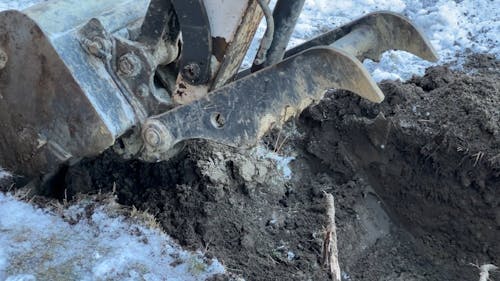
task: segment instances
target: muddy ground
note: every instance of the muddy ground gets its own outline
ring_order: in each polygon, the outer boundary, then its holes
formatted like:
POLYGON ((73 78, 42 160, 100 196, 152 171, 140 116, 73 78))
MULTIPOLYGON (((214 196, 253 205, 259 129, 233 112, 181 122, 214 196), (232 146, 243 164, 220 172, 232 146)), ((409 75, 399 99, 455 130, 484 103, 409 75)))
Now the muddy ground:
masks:
MULTIPOLYGON (((297 157, 292 163, 293 177, 285 180, 273 161, 256 155, 255 151, 243 151, 201 141, 189 143, 181 154, 170 161, 154 164, 120 160, 111 150, 96 159, 87 159, 67 171, 46 194, 60 198, 78 193, 108 192, 115 188, 120 202, 153 213, 166 232, 188 248, 200 250, 223 261, 229 271, 248 280, 328 280, 329 276, 321 264, 321 248, 326 221, 323 193, 328 192, 335 196, 340 260, 344 280, 478 280, 478 270, 470 264, 500 263, 500 62, 487 55, 470 57, 465 73, 450 70, 446 67, 429 68, 424 77, 414 78, 407 82, 384 81, 379 85, 387 97, 381 105, 375 105, 342 91, 331 91, 319 105, 310 108, 283 130, 275 130, 263 140, 269 149, 297 157)), ((500 278, 500 274, 494 273, 492 279, 500 278)))

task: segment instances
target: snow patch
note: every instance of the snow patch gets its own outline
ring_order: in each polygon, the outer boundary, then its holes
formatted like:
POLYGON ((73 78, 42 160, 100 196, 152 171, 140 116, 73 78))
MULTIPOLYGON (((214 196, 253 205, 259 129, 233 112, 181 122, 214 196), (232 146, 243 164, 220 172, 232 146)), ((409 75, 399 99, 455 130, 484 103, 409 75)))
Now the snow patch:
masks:
POLYGON ((199 280, 203 280, 215 274, 225 272, 224 267, 215 259, 206 260, 202 254, 185 251, 159 230, 132 221, 119 214, 119 207, 109 204, 97 207, 90 215, 88 211, 94 201, 83 202, 61 211, 63 219, 58 215, 17 200, 11 196, 0 193, 0 274, 0 280, 118 280, 168 280, 199 280))
POLYGON ((22 10, 28 7, 47 1, 48 0, 2 0, 0 3, 0 11, 12 9, 13 10, 22 10))
POLYGON ((302 40, 306 40, 343 24, 345 24, 354 19, 376 10, 386 10, 396 12, 402 12, 406 6, 405 2, 400 0, 365 0, 343 1, 319 0, 307 0, 304 6, 302 14, 300 15, 298 24, 293 35, 294 38, 298 38, 302 40))
POLYGON ((10 276, 4 281, 36 281, 36 277, 32 275, 22 274, 18 275, 10 276))
POLYGON ((0 180, 2 179, 11 177, 12 175, 8 172, 4 170, 0 167, 0 180))
POLYGON ((284 178, 288 180, 292 178, 292 171, 289 165, 296 158, 293 156, 283 156, 273 151, 271 151, 259 145, 256 149, 256 155, 259 157, 266 158, 264 159, 269 159, 275 162, 277 170, 281 173, 284 178))
POLYGON ((461 69, 466 57, 472 53, 491 53, 500 59, 500 3, 496 1, 487 1, 466 0, 458 2, 445 0, 431 2, 425 1, 407 0, 407 7, 402 13, 408 17, 429 37, 440 58, 436 64, 427 62, 408 53, 400 51, 385 52, 379 64, 368 60, 364 64, 374 75, 376 81, 396 78, 402 80, 410 79, 412 75, 422 75, 427 67, 434 65, 441 65, 449 62, 455 69, 461 69))

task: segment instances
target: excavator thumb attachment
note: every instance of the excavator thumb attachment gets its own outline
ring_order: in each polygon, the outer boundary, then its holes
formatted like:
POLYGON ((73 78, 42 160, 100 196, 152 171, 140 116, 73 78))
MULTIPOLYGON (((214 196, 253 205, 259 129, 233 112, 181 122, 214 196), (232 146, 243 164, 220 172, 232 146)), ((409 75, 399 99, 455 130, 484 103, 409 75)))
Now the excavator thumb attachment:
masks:
POLYGON ((254 145, 271 126, 280 124, 303 111, 308 106, 321 100, 326 91, 333 88, 348 90, 372 102, 379 103, 384 100, 384 95, 360 61, 369 58, 377 61, 383 52, 390 50, 403 50, 430 61, 437 61, 438 57, 432 46, 423 33, 406 18, 391 12, 374 12, 304 43, 288 51, 284 55, 287 59, 253 74, 248 69, 239 74, 241 79, 211 93, 204 99, 151 118, 143 126, 143 137, 146 149, 143 158, 149 161, 163 159, 168 150, 185 139, 207 139, 236 147, 248 147, 254 145))
POLYGON ((316 46, 329 45, 343 50, 351 54, 362 61, 368 58, 378 62, 382 53, 389 50, 400 50, 409 52, 425 60, 434 62, 438 60, 438 57, 430 42, 422 32, 406 18, 398 14, 387 11, 381 11, 368 14, 343 26, 323 34, 298 46, 287 51, 285 57, 290 56, 316 46))
POLYGON ((149 161, 163 160, 163 154, 180 142, 189 139, 206 139, 236 147, 251 147, 274 125, 281 124, 290 118, 299 114, 308 106, 322 99, 327 90, 334 88, 348 90, 373 102, 380 103, 384 97, 380 89, 360 62, 353 56, 343 51, 329 47, 315 47, 291 57, 278 64, 264 69, 234 82, 211 93, 205 98, 177 108, 160 115, 149 118, 143 126, 143 135, 146 145, 146 150, 143 158, 149 161))
POLYGON ((62 165, 76 163, 80 158, 95 156, 111 146, 124 157, 137 157, 150 161, 164 160, 170 155, 169 150, 184 140, 201 138, 239 147, 251 147, 275 124, 280 124, 322 98, 327 90, 333 88, 349 90, 373 102, 382 102, 383 94, 361 63, 364 58, 378 59, 383 51, 400 48, 432 62, 438 58, 432 47, 419 30, 403 17, 389 12, 373 13, 324 34, 286 52, 284 48, 289 40, 304 1, 279 0, 273 15, 265 0, 201 0, 197 1, 167 0, 50 0, 26 10, 0 12, 0 166, 17 174, 33 177, 54 172, 62 165), (237 71, 264 13, 268 22, 267 38, 263 41, 257 67, 237 75, 237 71))

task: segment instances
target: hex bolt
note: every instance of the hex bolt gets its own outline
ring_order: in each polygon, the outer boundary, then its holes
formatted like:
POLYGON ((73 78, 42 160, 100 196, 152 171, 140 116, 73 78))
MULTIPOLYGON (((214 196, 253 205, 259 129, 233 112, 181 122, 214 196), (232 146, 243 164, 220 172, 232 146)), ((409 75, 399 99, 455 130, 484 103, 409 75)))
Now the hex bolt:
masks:
POLYGON ((160 145, 162 141, 161 134, 156 128, 150 127, 145 130, 143 134, 144 138, 148 145, 149 145, 152 147, 156 147, 160 145))
POLYGON ((150 119, 143 125, 142 136, 147 148, 161 153, 167 151, 172 147, 174 139, 168 129, 158 120, 150 119))
POLYGON ((129 76, 135 76, 140 72, 141 66, 141 62, 140 60, 135 54, 131 53, 127 53, 119 58, 118 65, 118 69, 122 75, 129 76))
POLYGON ((0 48, 0 70, 4 69, 5 68, 8 61, 8 56, 6 52, 0 48))
POLYGON ((103 57, 104 43, 101 38, 97 38, 97 37, 91 40, 89 39, 85 39, 83 40, 83 44, 87 51, 92 55, 98 57, 103 57))
POLYGON ((199 77, 201 70, 199 64, 195 63, 189 63, 191 64, 187 64, 183 69, 183 76, 192 82, 199 78, 199 77))

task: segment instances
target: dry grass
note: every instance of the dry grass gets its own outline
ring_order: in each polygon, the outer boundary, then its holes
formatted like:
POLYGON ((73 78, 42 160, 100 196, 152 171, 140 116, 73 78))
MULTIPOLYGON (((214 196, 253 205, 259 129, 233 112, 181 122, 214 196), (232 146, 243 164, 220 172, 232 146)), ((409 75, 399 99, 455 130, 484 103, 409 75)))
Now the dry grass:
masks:
POLYGON ((157 230, 162 230, 162 228, 160 224, 157 220, 155 216, 148 212, 148 210, 144 210, 144 211, 139 210, 134 206, 133 205, 129 215, 130 217, 131 218, 137 221, 145 226, 150 229, 157 230))

